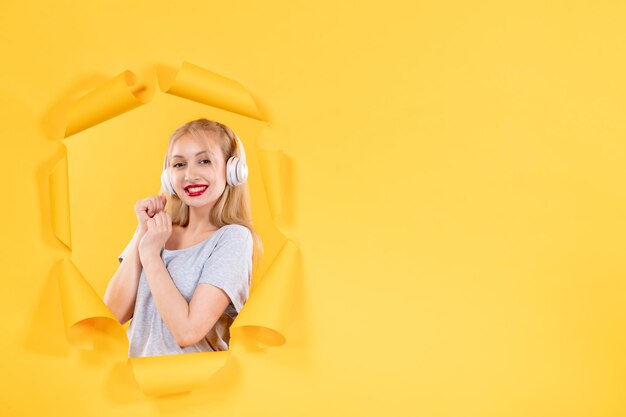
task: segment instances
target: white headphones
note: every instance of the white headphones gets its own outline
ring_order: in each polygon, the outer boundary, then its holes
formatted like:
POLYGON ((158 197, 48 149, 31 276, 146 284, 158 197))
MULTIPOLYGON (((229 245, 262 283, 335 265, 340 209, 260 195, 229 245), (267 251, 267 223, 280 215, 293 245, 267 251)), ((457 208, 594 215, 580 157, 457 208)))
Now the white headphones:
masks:
MULTIPOLYGON (((244 149, 243 144, 235 132, 233 132, 235 139, 235 143, 238 150, 238 156, 234 156, 229 158, 226 165, 226 179, 228 184, 232 186, 237 186, 243 184, 248 179, 248 168, 246 162, 245 150, 244 149)), ((172 184, 168 169, 167 168, 167 153, 164 159, 163 170, 161 176, 161 183, 164 190, 171 195, 177 195, 172 184)), ((232 138, 224 128, 223 130, 232 141, 232 138)))

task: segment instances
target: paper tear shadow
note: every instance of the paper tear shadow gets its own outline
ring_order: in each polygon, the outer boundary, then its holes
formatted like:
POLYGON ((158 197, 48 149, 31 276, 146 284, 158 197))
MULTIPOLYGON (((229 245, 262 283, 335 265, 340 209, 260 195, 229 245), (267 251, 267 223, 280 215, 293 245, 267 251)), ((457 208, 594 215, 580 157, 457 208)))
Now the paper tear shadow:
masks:
POLYGON ((261 166, 261 172, 267 193, 268 201, 273 218, 278 228, 284 233, 288 233, 289 229, 293 227, 295 219, 296 206, 296 198, 288 199, 284 196, 293 196, 295 192, 295 188, 294 179, 296 175, 295 165, 290 157, 289 157, 281 150, 260 147, 258 153, 261 166))
POLYGON ((164 416, 171 415, 191 414, 200 410, 206 410, 208 404, 212 406, 217 406, 231 402, 236 399, 236 397, 242 384, 241 376, 243 372, 243 367, 240 360, 234 355, 231 354, 225 366, 214 374, 206 384, 191 392, 158 396, 159 400, 156 404, 160 415, 164 416))
POLYGON ((90 333, 93 344, 93 349, 79 349, 80 360, 83 365, 98 367, 105 363, 109 363, 113 359, 123 359, 127 357, 128 349, 128 341, 121 325, 108 318, 92 318, 85 320, 85 331, 90 333))
MULTIPOLYGON (((24 350, 34 354, 47 355, 58 357, 64 357, 69 355, 69 348, 64 337, 63 320, 58 285, 60 262, 56 262, 49 270, 48 276, 35 304, 23 342, 24 350)), ((51 196, 54 192, 49 181, 53 168, 66 158, 65 148, 61 146, 56 151, 52 158, 38 166, 35 174, 38 194, 39 218, 41 234, 41 238, 46 246, 59 251, 66 256, 70 254, 70 250, 57 236, 54 229, 54 216, 51 204, 51 196)), ((37 140, 44 140, 44 136, 38 136, 37 140)))
POLYGON ((69 355, 69 347, 64 336, 64 325, 58 285, 58 276, 60 272, 60 266, 61 260, 51 267, 47 281, 37 300, 24 341, 24 350, 28 352, 33 353, 58 357, 65 357, 69 355))
POLYGON ((132 368, 128 360, 117 362, 110 368, 110 371, 105 380, 104 387, 105 396, 117 404, 128 404, 142 402, 146 399, 135 378, 132 368))
POLYGON ((95 73, 93 74, 84 76, 78 81, 63 90, 63 94, 56 98, 53 103, 49 105, 48 109, 44 114, 40 123, 41 128, 50 140, 58 140, 63 138, 65 134, 66 122, 66 117, 72 106, 78 98, 110 79, 110 76, 103 74, 95 73))

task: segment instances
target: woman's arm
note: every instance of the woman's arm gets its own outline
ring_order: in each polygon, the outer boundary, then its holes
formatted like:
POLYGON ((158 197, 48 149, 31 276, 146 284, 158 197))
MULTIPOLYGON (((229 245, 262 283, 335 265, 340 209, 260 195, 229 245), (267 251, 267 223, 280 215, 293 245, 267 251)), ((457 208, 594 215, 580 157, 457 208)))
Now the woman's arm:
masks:
POLYGON ((179 346, 185 346, 188 338, 189 331, 188 327, 189 305, 174 283, 161 257, 151 253, 150 255, 144 255, 142 260, 145 265, 145 273, 155 305, 161 316, 164 322, 174 337, 179 346))
POLYGON ((190 303, 180 294, 161 258, 153 254, 142 259, 145 265, 145 273, 156 307, 165 323, 180 347, 193 345, 202 339, 215 324, 228 306, 230 299, 222 290, 210 285, 199 285, 190 303))
POLYGON ((129 253, 123 259, 114 275, 111 279, 106 289, 103 299, 104 303, 111 311, 119 322, 123 325, 132 317, 135 305, 138 285, 142 267, 139 255, 138 247, 139 243, 145 232, 138 227, 131 241, 129 253))

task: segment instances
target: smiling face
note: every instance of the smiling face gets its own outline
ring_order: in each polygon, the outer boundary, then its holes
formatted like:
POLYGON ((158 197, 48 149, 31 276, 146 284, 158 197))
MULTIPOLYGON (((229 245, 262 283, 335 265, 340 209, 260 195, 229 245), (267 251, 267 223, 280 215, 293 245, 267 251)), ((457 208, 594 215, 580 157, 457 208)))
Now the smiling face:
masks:
POLYGON ((196 137, 187 132, 174 142, 171 150, 169 164, 170 176, 174 189, 181 200, 190 207, 202 207, 206 205, 213 206, 223 193, 226 187, 225 162, 223 153, 215 138, 215 134, 208 133, 203 137, 196 137), (204 186, 199 192, 187 191, 188 186, 196 184, 204 186))

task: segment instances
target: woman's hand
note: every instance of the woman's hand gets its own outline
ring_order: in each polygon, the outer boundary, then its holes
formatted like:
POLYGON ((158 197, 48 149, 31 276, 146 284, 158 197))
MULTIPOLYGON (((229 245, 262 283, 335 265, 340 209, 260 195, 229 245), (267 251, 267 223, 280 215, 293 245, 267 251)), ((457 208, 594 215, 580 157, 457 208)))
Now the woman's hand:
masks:
POLYGON ((138 247, 140 258, 143 262, 151 257, 155 257, 160 258, 160 253, 162 249, 172 233, 172 220, 170 214, 164 211, 160 211, 151 218, 146 221, 147 226, 147 230, 145 234, 141 239, 138 247))
POLYGON ((138 228, 140 236, 146 233, 147 229, 147 221, 156 214, 163 211, 167 200, 166 196, 163 194, 152 196, 137 201, 134 207, 138 222, 138 228))

